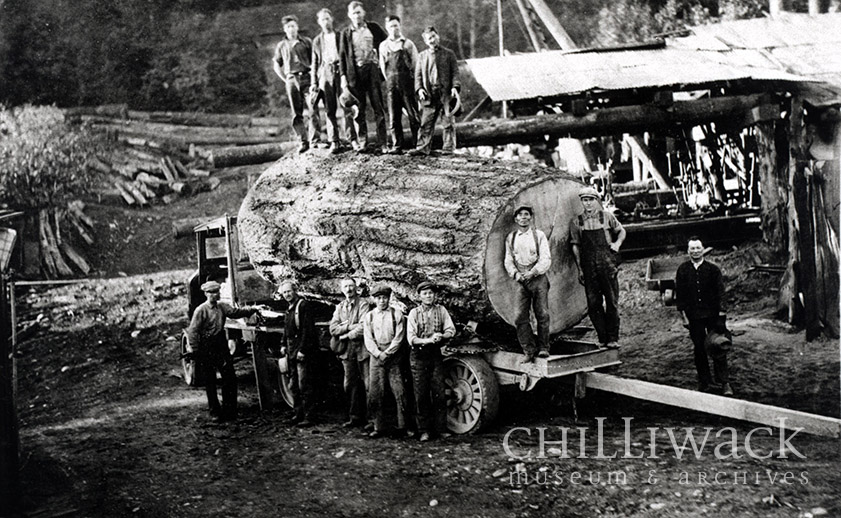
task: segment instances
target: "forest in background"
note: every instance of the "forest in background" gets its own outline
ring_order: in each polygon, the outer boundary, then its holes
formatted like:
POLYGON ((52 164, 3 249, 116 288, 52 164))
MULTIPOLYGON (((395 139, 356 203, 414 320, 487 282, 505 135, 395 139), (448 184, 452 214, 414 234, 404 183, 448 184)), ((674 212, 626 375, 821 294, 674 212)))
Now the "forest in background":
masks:
MULTIPOLYGON (((273 0, 0 0, 0 103, 13 106, 27 103, 66 106, 126 103, 133 109, 269 114, 282 96, 268 66, 271 54, 265 43, 281 31, 280 18, 289 13, 299 14, 303 34, 314 36, 318 30, 314 14, 321 6, 333 9, 337 27, 346 26, 346 1, 293 2, 273 0)), ((767 0, 547 0, 549 4, 579 47, 607 46, 650 39, 711 21, 762 16, 767 9, 767 0)), ((404 21, 404 32, 422 48, 420 33, 426 25, 436 25, 444 41, 461 59, 499 54, 496 0, 386 0, 380 3, 367 2, 369 19, 381 22, 387 13, 400 13, 404 21)), ((503 0, 505 50, 512 53, 532 51, 514 1, 503 0)), ((806 11, 808 0, 785 0, 785 10, 806 11)))

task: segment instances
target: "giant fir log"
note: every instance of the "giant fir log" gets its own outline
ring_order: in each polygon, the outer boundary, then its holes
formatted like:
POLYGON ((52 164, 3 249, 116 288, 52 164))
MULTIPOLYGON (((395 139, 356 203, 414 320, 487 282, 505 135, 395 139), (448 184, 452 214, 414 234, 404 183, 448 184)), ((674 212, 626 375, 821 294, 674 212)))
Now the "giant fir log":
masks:
POLYGON ((514 228, 512 210, 523 203, 535 206, 535 224, 549 236, 552 253, 550 304, 552 332, 560 331, 578 322, 586 312, 586 303, 568 243, 568 223, 582 210, 577 197, 578 181, 562 172, 536 165, 461 156, 422 158, 399 156, 344 155, 335 157, 316 149, 303 155, 293 154, 276 162, 255 182, 241 206, 238 223, 241 246, 260 273, 274 282, 294 277, 303 291, 329 297, 339 295, 338 280, 347 275, 366 278, 374 285, 387 284, 402 298, 414 298, 414 285, 428 279, 443 287, 443 301, 459 321, 514 322, 513 295, 518 285, 506 275, 503 266, 505 236, 514 228))

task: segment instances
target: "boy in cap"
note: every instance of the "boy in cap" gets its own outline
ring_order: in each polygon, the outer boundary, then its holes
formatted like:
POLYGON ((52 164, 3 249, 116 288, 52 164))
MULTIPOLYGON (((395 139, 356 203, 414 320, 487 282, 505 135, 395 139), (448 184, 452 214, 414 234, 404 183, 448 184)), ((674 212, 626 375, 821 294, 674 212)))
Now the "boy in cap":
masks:
POLYGON ((301 141, 299 152, 306 152, 310 146, 310 140, 315 144, 318 140, 320 130, 317 115, 311 110, 307 110, 306 93, 309 89, 311 77, 310 73, 312 53, 312 45, 309 39, 298 35, 298 20, 296 16, 291 15, 282 17, 282 23, 285 36, 276 46, 273 61, 273 69, 278 77, 284 82, 291 110, 293 115, 292 126, 301 141), (307 130, 309 124, 309 135, 307 130))
POLYGON ((232 356, 229 350, 225 330, 226 318, 239 318, 251 316, 259 310, 255 307, 235 308, 227 303, 219 302, 221 285, 213 280, 203 283, 201 287, 207 300, 195 309, 187 332, 189 342, 194 352, 194 357, 206 375, 205 385, 209 411, 214 420, 221 421, 236 419, 237 403, 237 386, 232 356), (217 370, 222 378, 222 407, 217 394, 216 377, 217 370))
POLYGON ((385 394, 385 386, 387 382, 393 394, 397 408, 397 436, 406 436, 407 399, 400 368, 400 357, 404 352, 403 345, 405 338, 405 318, 401 312, 389 306, 392 289, 388 287, 378 287, 372 294, 376 301, 376 307, 367 313, 363 319, 365 347, 370 355, 370 386, 368 403, 374 422, 374 429, 368 436, 372 438, 383 437, 386 424, 385 412, 383 406, 385 394))
POLYGON ((506 236, 504 266, 509 276, 517 282, 517 315, 515 319, 518 340, 525 354, 523 363, 532 362, 536 353, 542 358, 549 357, 549 334, 550 320, 548 300, 549 284, 547 273, 551 265, 551 254, 548 240, 543 232, 533 226, 533 207, 522 205, 513 212, 516 228, 506 236), (530 324, 530 309, 533 309, 537 322, 537 345, 535 343, 530 324))
POLYGON ((332 337, 331 347, 342 362, 344 373, 344 390, 347 396, 349 405, 349 420, 343 425, 346 427, 361 426, 365 424, 366 410, 366 392, 369 385, 369 354, 364 344, 363 334, 364 330, 363 319, 370 309, 368 301, 359 296, 356 282, 351 278, 346 278, 341 280, 341 291, 345 295, 345 299, 337 305, 329 325, 330 333, 332 337), (339 351, 333 348, 333 343, 337 343, 339 351))
POLYGON ((584 212, 570 222, 570 241, 574 258, 579 270, 579 282, 584 285, 587 301, 589 317, 597 333, 599 342, 611 346, 618 346, 620 318, 618 311, 619 288, 618 281, 619 251, 626 236, 626 232, 614 215, 602 209, 598 192, 593 187, 583 187, 578 194, 584 208, 584 212))
POLYGON ((420 53, 417 60, 414 77, 416 94, 422 105, 420 128, 417 147, 409 153, 415 155, 429 155, 431 151, 432 141, 436 121, 441 114, 443 121, 443 152, 452 152, 456 147, 456 138, 454 124, 454 115, 451 109, 451 99, 457 98, 460 87, 456 54, 450 49, 440 46, 440 37, 436 29, 431 26, 424 29, 423 38, 428 48, 420 53))
POLYGON ((449 436, 446 432, 446 408, 443 359, 441 348, 447 340, 455 335, 456 330, 448 311, 440 304, 436 303, 436 286, 430 282, 422 282, 416 288, 422 304, 410 310, 407 322, 407 338, 411 348, 410 359, 416 405, 418 430, 421 434, 420 438, 422 442, 429 441, 434 435, 449 436))

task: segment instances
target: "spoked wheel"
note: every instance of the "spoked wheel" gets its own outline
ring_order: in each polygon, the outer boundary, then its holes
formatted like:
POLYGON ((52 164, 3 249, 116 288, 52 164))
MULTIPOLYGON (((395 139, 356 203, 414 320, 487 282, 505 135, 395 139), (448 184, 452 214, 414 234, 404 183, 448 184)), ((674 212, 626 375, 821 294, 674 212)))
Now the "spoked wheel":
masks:
POLYGON ((290 373, 282 373, 278 368, 278 386, 283 400, 290 408, 294 408, 295 404, 295 398, 292 389, 292 379, 290 373))
POLYGON ((496 377, 487 362, 479 357, 453 357, 445 359, 444 363, 445 371, 445 383, 450 392, 447 399, 447 426, 453 433, 462 434, 476 432, 496 417, 499 404, 499 390, 496 377))
POLYGON ((195 387, 201 386, 203 383, 203 373, 198 363, 192 358, 183 357, 184 355, 193 351, 193 349, 189 342, 189 338, 187 332, 185 331, 182 333, 181 344, 182 366, 184 379, 188 386, 195 387))

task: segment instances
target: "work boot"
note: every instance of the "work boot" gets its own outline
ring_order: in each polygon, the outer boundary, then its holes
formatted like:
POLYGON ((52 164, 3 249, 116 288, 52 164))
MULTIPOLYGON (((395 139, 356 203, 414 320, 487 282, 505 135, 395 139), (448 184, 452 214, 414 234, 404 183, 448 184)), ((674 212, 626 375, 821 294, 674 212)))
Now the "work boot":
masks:
POLYGON ((726 396, 733 396, 734 394, 732 388, 729 383, 724 383, 723 388, 723 395, 726 396))
POLYGON ((430 152, 421 148, 416 148, 411 150, 410 150, 407 154, 411 156, 429 156, 430 152))
POLYGON ((541 358, 549 358, 550 356, 549 352, 546 350, 542 350, 538 353, 538 357, 541 358))
POLYGON ((532 354, 525 354, 523 358, 521 359, 519 363, 521 364, 525 364, 532 363, 534 360, 534 355, 532 354))
POLYGON ((427 442, 431 440, 431 437, 429 433, 427 432, 423 432, 420 437, 419 440, 421 442, 427 442))
POLYGON ((332 154, 338 154, 342 153, 342 149, 339 143, 337 142, 332 142, 330 145, 329 152, 332 154))
POLYGON ((303 153, 309 150, 310 146, 309 142, 304 141, 303 143, 302 141, 298 150, 299 153, 303 153))
POLYGON ((357 152, 361 152, 364 148, 365 147, 361 145, 358 140, 352 140, 351 142, 351 146, 353 150, 357 152))
POLYGON ((377 439, 381 438, 385 436, 384 432, 378 430, 374 430, 368 434, 368 437, 372 439, 377 439))
POLYGON ((351 428, 360 427, 363 425, 363 421, 355 419, 351 419, 341 425, 345 428, 351 428))

